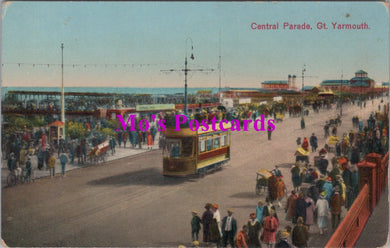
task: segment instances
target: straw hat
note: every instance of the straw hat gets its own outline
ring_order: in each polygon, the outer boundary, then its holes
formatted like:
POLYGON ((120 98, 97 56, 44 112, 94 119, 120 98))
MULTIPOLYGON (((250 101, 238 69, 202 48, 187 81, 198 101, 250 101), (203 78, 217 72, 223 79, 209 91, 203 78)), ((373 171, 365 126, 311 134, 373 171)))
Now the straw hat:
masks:
POLYGON ((281 234, 281 238, 284 239, 288 238, 290 235, 290 233, 286 231, 283 231, 281 234))

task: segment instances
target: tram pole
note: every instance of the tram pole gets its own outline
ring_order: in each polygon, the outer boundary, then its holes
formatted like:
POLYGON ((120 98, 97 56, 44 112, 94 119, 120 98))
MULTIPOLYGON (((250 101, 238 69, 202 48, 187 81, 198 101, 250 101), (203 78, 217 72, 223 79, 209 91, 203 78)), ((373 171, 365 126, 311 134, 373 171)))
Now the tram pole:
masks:
POLYGON ((302 71, 302 97, 301 114, 301 129, 304 129, 305 128, 304 113, 304 73, 306 70, 305 66, 307 65, 304 65, 304 67, 302 71))
POLYGON ((65 109, 64 92, 64 80, 63 82, 64 76, 63 78, 64 71, 63 56, 63 52, 64 46, 62 42, 61 44, 61 80, 61 121, 62 123, 63 121, 64 125, 62 129, 62 137, 65 141, 65 113, 64 107, 65 109))
POLYGON ((340 100, 339 98, 340 106, 340 118, 342 115, 342 104, 343 106, 342 97, 342 86, 343 76, 343 72, 341 76, 340 87, 340 100))
POLYGON ((222 106, 221 93, 221 31, 220 29, 219 38, 219 62, 218 66, 219 72, 219 89, 218 94, 219 98, 219 102, 222 106))
POLYGON ((190 59, 194 60, 193 49, 193 42, 191 38, 189 36, 186 40, 186 48, 185 63, 184 69, 178 69, 162 70, 160 71, 164 72, 183 71, 185 76, 185 80, 184 105, 184 114, 187 115, 188 113, 188 104, 187 85, 187 76, 189 71, 196 71, 211 72, 215 70, 213 69, 188 69, 187 54, 187 43, 189 39, 191 42, 191 52, 190 59))

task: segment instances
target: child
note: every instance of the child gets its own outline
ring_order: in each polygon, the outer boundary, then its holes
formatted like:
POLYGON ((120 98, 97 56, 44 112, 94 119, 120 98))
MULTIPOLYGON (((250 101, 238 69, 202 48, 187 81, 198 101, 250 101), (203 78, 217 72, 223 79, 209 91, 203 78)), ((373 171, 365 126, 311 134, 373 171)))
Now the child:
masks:
POLYGON ((201 222, 200 218, 197 213, 197 210, 193 210, 192 212, 192 216, 193 216, 191 221, 192 237, 192 241, 198 241, 198 235, 201 228, 200 224, 201 222))
POLYGON ((248 227, 245 225, 244 225, 239 233, 237 237, 236 246, 239 248, 246 248, 248 247, 247 242, 249 238, 247 232, 248 234, 248 227))
POLYGON ((31 172, 32 168, 31 164, 31 160, 29 156, 27 159, 26 165, 26 169, 25 180, 26 182, 30 182, 31 172))

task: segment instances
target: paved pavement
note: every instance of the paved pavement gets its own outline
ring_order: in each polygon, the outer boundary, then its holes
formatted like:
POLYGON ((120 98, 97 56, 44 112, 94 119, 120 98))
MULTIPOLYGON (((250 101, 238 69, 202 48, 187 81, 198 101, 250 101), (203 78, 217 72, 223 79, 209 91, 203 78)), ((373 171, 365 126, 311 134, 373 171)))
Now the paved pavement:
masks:
POLYGON ((370 217, 366 224, 364 229, 355 246, 356 248, 377 247, 389 247, 389 204, 388 197, 389 191, 387 187, 382 194, 381 198, 370 217), (379 229, 378 226, 384 227, 379 229))
MULTIPOLYGON (((152 148, 152 150, 148 149, 146 145, 143 145, 143 148, 139 149, 140 148, 130 148, 128 145, 125 149, 123 146, 123 143, 121 147, 116 146, 116 152, 112 155, 110 151, 107 152, 108 154, 106 161, 111 161, 140 154, 154 150, 158 149, 159 134, 157 134, 155 142, 152 148)), ((44 177, 50 177, 50 171, 45 169, 45 165, 41 170, 38 169, 37 164, 37 156, 32 156, 31 160, 34 178, 36 179, 44 177)), ((1 169, 1 184, 2 188, 7 186, 7 178, 9 174, 9 171, 7 167, 7 161, 3 159, 1 169)), ((77 158, 75 158, 73 164, 67 163, 64 171, 69 171, 82 168, 84 167, 96 165, 96 163, 92 163, 87 161, 85 164, 77 164, 77 158)), ((58 158, 55 152, 56 161, 55 166, 55 172, 56 176, 60 176, 61 170, 60 160, 58 158)))

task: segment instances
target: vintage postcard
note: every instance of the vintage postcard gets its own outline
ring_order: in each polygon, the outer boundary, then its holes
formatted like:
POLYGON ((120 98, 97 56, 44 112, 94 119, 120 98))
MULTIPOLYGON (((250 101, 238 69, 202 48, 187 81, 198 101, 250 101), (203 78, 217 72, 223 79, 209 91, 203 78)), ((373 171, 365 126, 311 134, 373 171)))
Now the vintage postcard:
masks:
POLYGON ((7 1, 2 3, 1 18, 1 240, 3 246, 18 247, 356 247, 381 247, 387 245, 389 229, 388 179, 389 117, 389 20, 388 3, 379 2, 77 2, 7 1))

